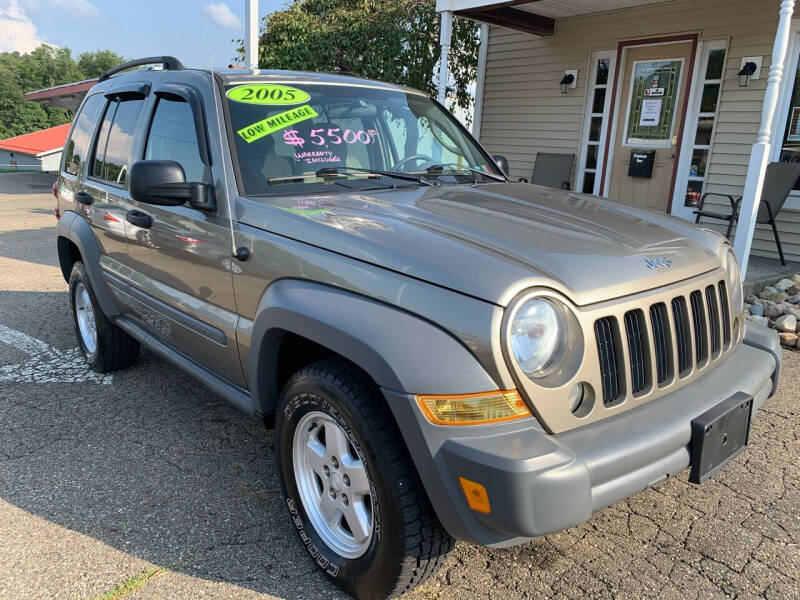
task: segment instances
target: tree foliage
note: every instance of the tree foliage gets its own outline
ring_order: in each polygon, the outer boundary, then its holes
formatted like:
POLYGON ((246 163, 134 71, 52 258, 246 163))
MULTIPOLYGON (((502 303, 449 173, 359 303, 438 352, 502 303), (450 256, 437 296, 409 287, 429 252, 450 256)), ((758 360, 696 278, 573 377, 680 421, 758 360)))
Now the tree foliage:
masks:
POLYGON ((42 45, 29 53, 8 52, 0 53, 0 139, 14 136, 70 122, 72 118, 71 112, 60 108, 47 106, 24 100, 24 94, 35 90, 97 77, 105 70, 124 61, 122 57, 109 50, 82 53, 75 61, 69 48, 58 48, 42 45))
MULTIPOLYGON (((263 18, 259 49, 259 68, 313 71, 351 71, 363 77, 407 85, 435 95, 438 78, 436 66, 440 56, 439 34, 440 24, 435 8, 435 0, 294 0, 287 8, 273 13, 263 18)), ((455 18, 450 58, 451 77, 448 87, 448 97, 455 97, 455 105, 466 110, 471 104, 470 86, 476 79, 479 38, 479 27, 471 21, 455 18)))

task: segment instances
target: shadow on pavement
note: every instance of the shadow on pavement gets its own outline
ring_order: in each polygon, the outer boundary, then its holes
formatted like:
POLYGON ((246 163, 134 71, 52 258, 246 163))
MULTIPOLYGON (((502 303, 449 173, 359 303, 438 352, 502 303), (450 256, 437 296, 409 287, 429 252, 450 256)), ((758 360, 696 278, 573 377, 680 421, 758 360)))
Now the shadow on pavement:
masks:
POLYGON ((30 195, 44 193, 51 194, 52 186, 56 180, 56 176, 45 173, 37 172, 4 172, 0 173, 0 194, 17 195, 30 195))
MULTIPOLYGON (((32 514, 101 541, 124 552, 164 567, 184 562, 178 572, 288 598, 342 597, 318 573, 290 527, 274 464, 272 432, 231 407, 182 372, 144 351, 137 366, 114 375, 111 385, 95 383, 0 383, 0 498, 32 514)), ((41 340, 65 350, 75 345, 65 293, 6 292, 0 300, 0 323, 35 336, 42 323, 9 313, 9 306, 63 306, 56 317, 47 318, 47 334, 40 333, 41 340)), ((0 342, 0 365, 18 362, 21 354, 0 342)))
POLYGON ((53 219, 53 226, 34 229, 26 229, 3 232, 0 236, 0 257, 8 258, 50 266, 58 264, 55 230, 56 219, 53 219))

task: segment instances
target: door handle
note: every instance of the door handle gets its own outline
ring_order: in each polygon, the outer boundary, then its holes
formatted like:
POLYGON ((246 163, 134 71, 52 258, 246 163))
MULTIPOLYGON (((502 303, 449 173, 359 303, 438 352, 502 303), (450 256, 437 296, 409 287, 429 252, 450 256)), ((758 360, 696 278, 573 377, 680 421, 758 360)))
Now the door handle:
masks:
POLYGON ((152 225, 152 217, 144 212, 134 209, 126 212, 126 220, 133 225, 137 227, 149 229, 152 225))
POLYGON ((75 193, 74 197, 77 202, 83 205, 88 206, 93 203, 93 199, 91 195, 84 191, 80 191, 75 193))

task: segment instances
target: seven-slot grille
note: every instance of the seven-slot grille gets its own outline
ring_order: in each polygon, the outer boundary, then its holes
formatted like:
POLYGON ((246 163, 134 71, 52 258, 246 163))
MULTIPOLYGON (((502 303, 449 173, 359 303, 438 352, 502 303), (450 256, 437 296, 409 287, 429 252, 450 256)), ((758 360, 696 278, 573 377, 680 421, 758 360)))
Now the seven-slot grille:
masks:
POLYGON ((725 282, 721 281, 716 284, 675 297, 669 302, 656 302, 646 310, 633 309, 625 313, 622 325, 625 329, 620 333, 617 318, 612 316, 601 318, 594 323, 603 389, 603 402, 607 406, 621 402, 628 393, 636 396, 645 393, 654 386, 663 387, 675 379, 687 376, 694 367, 702 368, 710 361, 716 360, 730 346, 732 337, 730 311, 725 282), (629 375, 630 390, 626 391, 626 374, 629 375), (623 342, 627 350, 627 360, 622 351, 623 342))

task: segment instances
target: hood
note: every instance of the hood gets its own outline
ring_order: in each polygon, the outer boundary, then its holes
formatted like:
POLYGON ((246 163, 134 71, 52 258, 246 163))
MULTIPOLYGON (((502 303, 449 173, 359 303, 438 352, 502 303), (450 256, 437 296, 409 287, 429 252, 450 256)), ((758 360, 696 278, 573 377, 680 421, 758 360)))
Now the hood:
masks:
POLYGON ((718 268, 721 237, 674 217, 591 196, 520 183, 496 183, 476 185, 447 185, 382 191, 247 199, 239 205, 239 222, 298 240, 491 302, 505 307, 515 295, 529 287, 543 286, 559 290, 578 305, 590 304, 670 284, 718 268))

